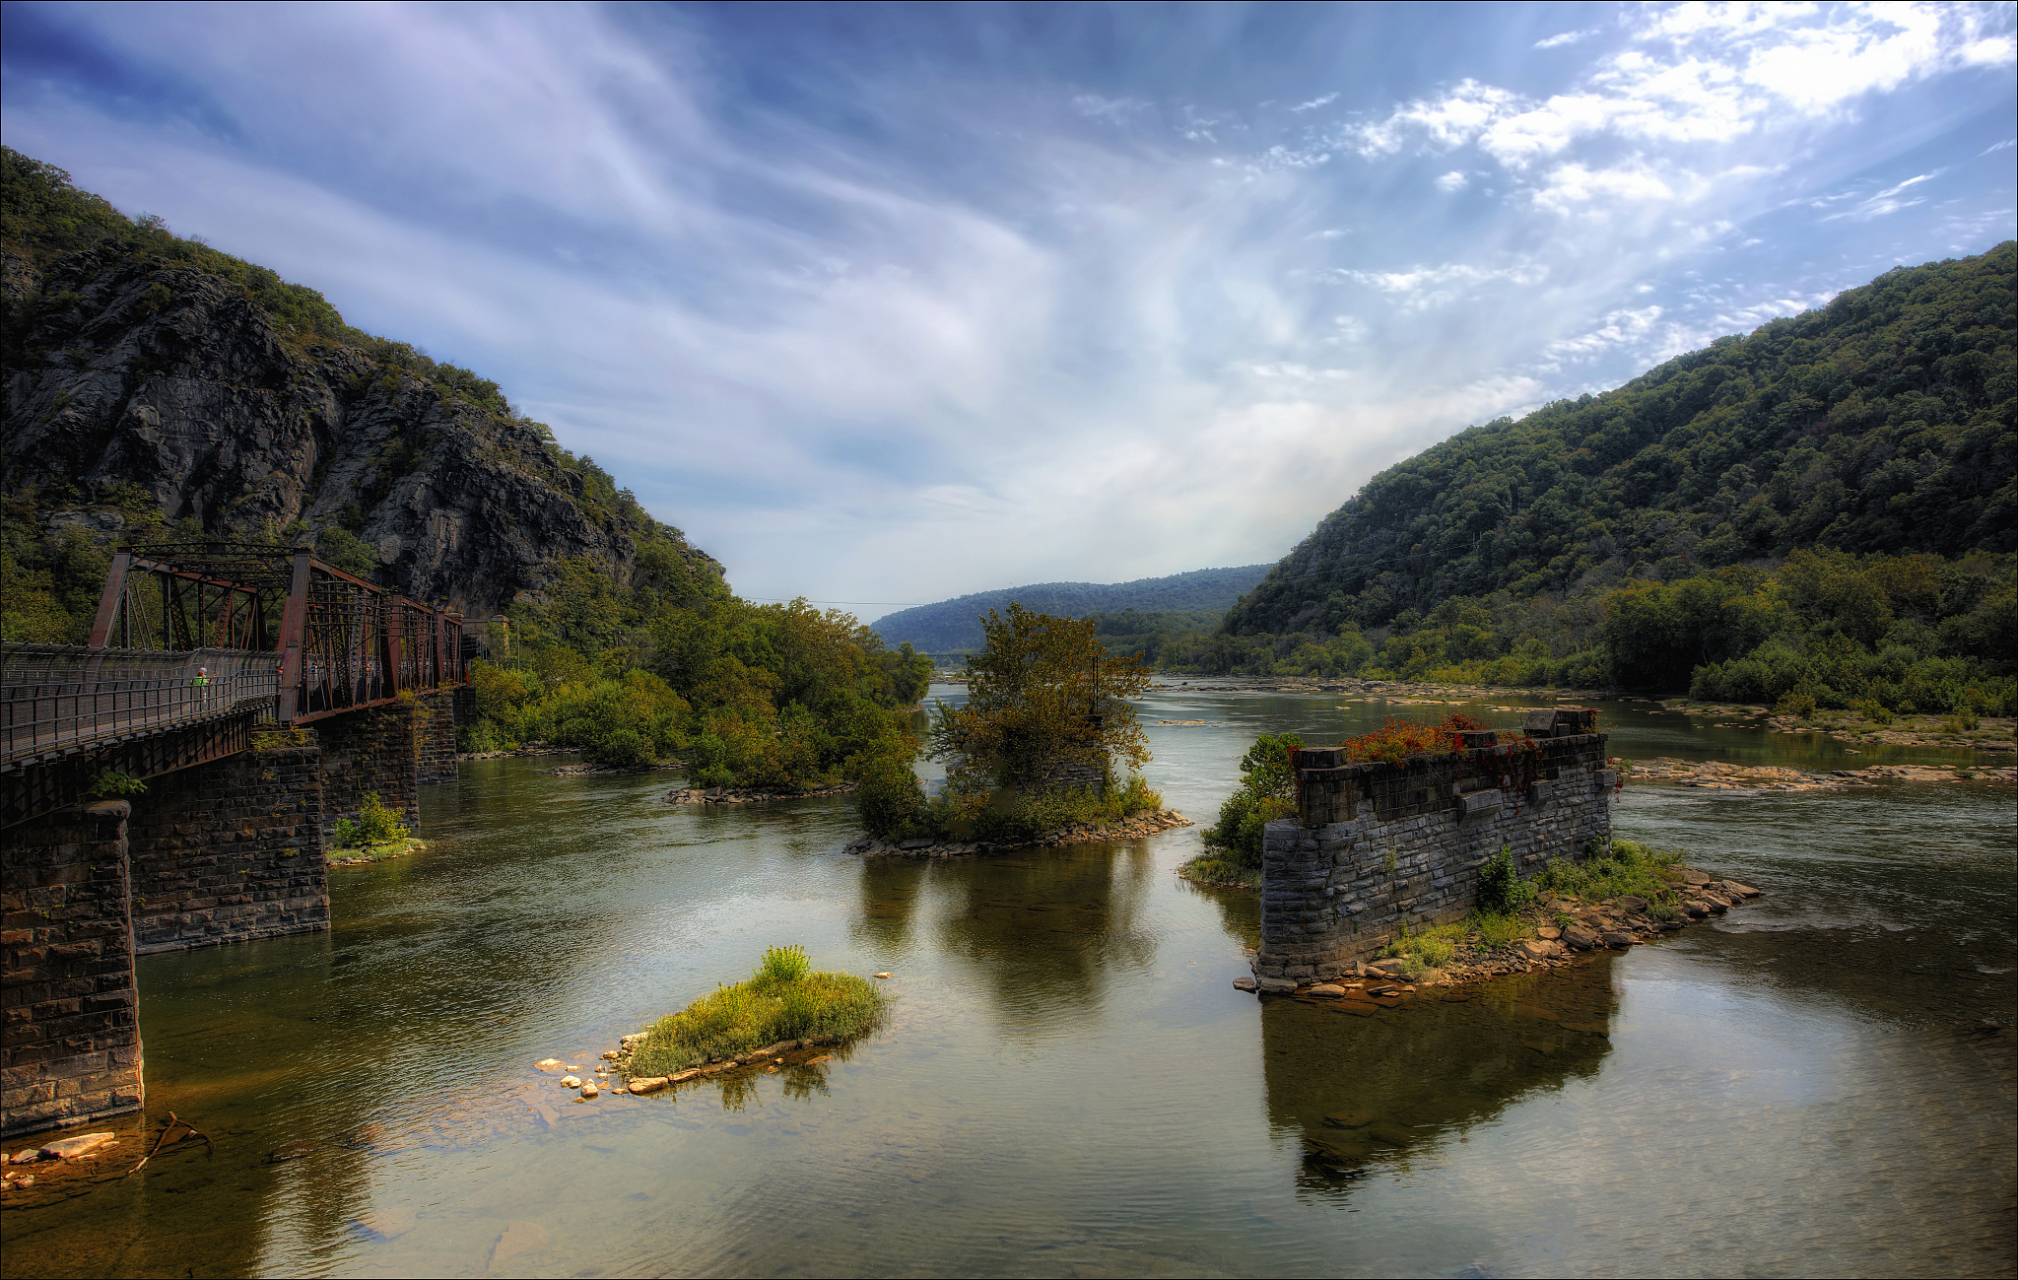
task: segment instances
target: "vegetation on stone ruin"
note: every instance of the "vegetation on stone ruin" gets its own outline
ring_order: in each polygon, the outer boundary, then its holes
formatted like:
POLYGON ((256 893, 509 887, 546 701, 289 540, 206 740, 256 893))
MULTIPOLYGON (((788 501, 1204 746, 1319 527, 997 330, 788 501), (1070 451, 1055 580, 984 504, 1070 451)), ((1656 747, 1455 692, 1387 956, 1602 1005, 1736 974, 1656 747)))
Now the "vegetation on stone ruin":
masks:
POLYGON ((376 791, 366 794, 357 819, 336 819, 332 838, 337 849, 361 849, 403 841, 411 837, 410 829, 399 821, 399 814, 384 804, 376 791))
POLYGON ((805 951, 797 946, 769 948, 751 979, 723 987, 657 1022, 632 1047, 627 1071, 631 1078, 669 1075, 689 1067, 740 1056, 781 1041, 821 1037, 845 1040, 875 1029, 888 1001, 869 981, 849 974, 813 971, 805 951))
MULTIPOLYGON (((1297 806, 1295 777, 1289 753, 1306 745, 1299 734, 1261 734, 1239 761, 1242 782, 1223 803, 1216 822, 1201 836, 1207 852, 1184 865, 1184 877, 1206 884, 1258 886, 1265 824, 1295 814, 1297 806)), ((1485 723, 1461 713, 1450 713, 1434 724, 1389 717, 1380 728, 1340 741, 1348 761, 1382 761, 1399 764, 1410 756, 1427 752, 1446 753, 1456 749, 1456 733, 1490 728, 1485 723)))
POLYGON ((966 705, 934 707, 927 751, 947 766, 946 781, 939 795, 927 800, 910 769, 920 747, 914 740, 892 740, 883 759, 867 769, 856 801, 866 828, 884 838, 947 836, 961 840, 1021 841, 1076 824, 1098 825, 1161 807, 1161 797, 1132 772, 1149 759, 1146 740, 1128 700, 1148 690, 1149 673, 1137 658, 1110 656, 1097 640, 1092 621, 1053 618, 1012 603, 1006 615, 992 609, 982 621, 987 646, 969 658, 966 705), (1117 763, 1132 770, 1125 782, 1115 783, 1117 763), (1071 781, 1089 775, 1102 781, 1096 788, 1071 781))
MULTIPOLYGON (((1550 893, 1592 904, 1629 895, 1644 899, 1648 916, 1660 921, 1682 918, 1673 904, 1679 896, 1666 874, 1683 859, 1682 850, 1652 848, 1638 842, 1616 839, 1606 842, 1594 841, 1581 860, 1551 860, 1533 879, 1519 879, 1507 848, 1481 866, 1479 891, 1474 910, 1462 921, 1413 932, 1405 928, 1383 948, 1383 955, 1405 959, 1404 975, 1412 979, 1453 962, 1460 946, 1470 945, 1485 950, 1502 948, 1534 935, 1535 915, 1530 905, 1539 893, 1550 893)), ((1552 922, 1561 927, 1573 919, 1567 913, 1557 913, 1552 922)))
POLYGON ((1379 761, 1391 764, 1400 764, 1411 756, 1427 753, 1449 753, 1458 749, 1456 735, 1461 732, 1489 730, 1490 726, 1480 720, 1462 713, 1449 713, 1433 724, 1387 716, 1381 726, 1366 733, 1345 738, 1340 744, 1348 761, 1379 761))

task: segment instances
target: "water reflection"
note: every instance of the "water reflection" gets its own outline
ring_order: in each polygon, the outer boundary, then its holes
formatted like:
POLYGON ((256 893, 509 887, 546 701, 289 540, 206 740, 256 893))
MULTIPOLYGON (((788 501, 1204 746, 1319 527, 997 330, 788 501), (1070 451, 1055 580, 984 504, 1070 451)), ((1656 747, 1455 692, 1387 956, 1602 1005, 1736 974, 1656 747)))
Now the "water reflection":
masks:
POLYGON ((1269 999, 1260 1018, 1269 1124, 1302 1142, 1305 1155, 1298 1188, 1312 1195, 1347 1200, 1351 1182, 1385 1168, 1406 1168, 1536 1092, 1561 1089, 1567 1081, 1595 1076, 1607 1053, 1619 1002, 1612 984, 1612 958, 1602 956, 1554 973, 1521 975, 1464 992, 1424 992, 1391 1009, 1316 998, 1269 999))
POLYGON ((1146 842, 1027 851, 935 864, 931 869, 935 940, 939 954, 964 962, 970 973, 992 997, 992 1006, 1003 1025, 1024 1034, 1056 1035, 1096 1018, 1112 984, 1145 975, 1155 964, 1157 940, 1143 918, 1154 867, 1146 842))

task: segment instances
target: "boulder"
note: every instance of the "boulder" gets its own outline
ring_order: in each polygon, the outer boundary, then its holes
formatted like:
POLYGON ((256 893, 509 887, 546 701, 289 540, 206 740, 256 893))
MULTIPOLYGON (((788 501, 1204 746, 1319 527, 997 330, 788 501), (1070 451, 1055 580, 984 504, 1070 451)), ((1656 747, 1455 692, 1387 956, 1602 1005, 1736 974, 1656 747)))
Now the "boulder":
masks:
POLYGON ((1247 992, 1254 992, 1257 988, 1256 980, 1250 976, 1244 976, 1233 979, 1232 984, 1236 989, 1247 992))
POLYGON ((1540 938, 1553 941, 1562 938, 1562 930, 1553 926, 1543 926, 1537 929, 1537 933, 1540 938))
POLYGON ((628 1091, 634 1095, 651 1093, 667 1087, 671 1082, 670 1077, 644 1077, 631 1080, 628 1084, 628 1091))
POLYGON ((582 1085, 580 1092, 580 1096, 585 1099, 593 1099, 599 1096, 599 1090, 595 1082, 591 1081, 582 1085))
POLYGON ((1613 948, 1629 948, 1636 940, 1634 936, 1621 930, 1613 930, 1602 934, 1601 939, 1606 946, 1613 948))
POLYGON ((580 1079, 571 1074, 563 1077, 560 1083, 562 1087, 572 1089, 579 1088, 582 1083, 580 1079))
POLYGON ((1572 947, 1581 950, 1589 950, 1599 945, 1600 939, 1598 934, 1581 924, 1573 924, 1562 931, 1562 940, 1572 947))
POLYGON ((1321 983, 1309 988, 1307 994, 1314 996, 1330 998, 1337 998, 1345 995, 1345 988, 1335 983, 1321 983))
POLYGON ((1755 898, 1761 896, 1761 890, 1744 885, 1734 881, 1725 880, 1725 883, 1731 891, 1746 899, 1755 898))
POLYGON ((1259 977, 1255 980, 1258 991, 1264 993, 1285 993, 1294 991, 1297 984, 1292 980, 1286 978, 1266 977, 1259 977))

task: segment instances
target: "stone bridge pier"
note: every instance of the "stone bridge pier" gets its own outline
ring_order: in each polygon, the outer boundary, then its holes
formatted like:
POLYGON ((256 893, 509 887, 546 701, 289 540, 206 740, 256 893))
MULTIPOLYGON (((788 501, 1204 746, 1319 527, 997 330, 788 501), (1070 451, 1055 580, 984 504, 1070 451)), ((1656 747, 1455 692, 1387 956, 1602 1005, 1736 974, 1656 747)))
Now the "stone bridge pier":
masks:
POLYGON ((257 732, 250 750, 153 778, 144 794, 70 807, 8 829, 0 905, 0 1136, 79 1124, 140 1108, 144 1095, 135 958, 145 955, 324 930, 332 923, 326 857, 336 819, 355 816, 370 792, 416 823, 420 785, 454 779, 455 690, 445 690, 320 720, 312 727, 257 732))

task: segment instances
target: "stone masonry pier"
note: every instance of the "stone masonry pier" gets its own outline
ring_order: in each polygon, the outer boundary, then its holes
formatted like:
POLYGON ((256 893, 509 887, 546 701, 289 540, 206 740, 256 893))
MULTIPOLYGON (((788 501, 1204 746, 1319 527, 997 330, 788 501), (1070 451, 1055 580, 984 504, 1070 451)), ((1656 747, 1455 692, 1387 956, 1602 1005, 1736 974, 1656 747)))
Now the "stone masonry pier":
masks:
POLYGON ((336 818, 354 817, 369 792, 414 822, 419 784, 454 778, 454 698, 440 693, 324 719, 312 727, 255 732, 250 750, 150 778, 145 793, 68 807, 8 828, 0 909, 0 1137, 80 1124, 139 1109, 144 1098, 136 956, 328 930, 332 921, 325 849, 336 818))
POLYGON ((1268 824, 1263 842, 1261 945, 1253 963, 1257 979, 1295 982, 1331 979, 1372 956, 1405 926, 1413 931, 1460 919, 1474 906, 1479 866, 1507 846, 1520 873, 1531 875, 1552 858, 1574 858, 1593 842, 1610 839, 1610 798, 1618 777, 1607 765, 1605 734, 1590 732, 1594 712, 1543 710, 1530 714, 1526 737, 1502 744, 1491 733, 1463 735, 1464 748, 1446 755, 1419 755, 1397 766, 1380 762, 1343 764, 1338 751, 1303 750, 1298 756, 1299 815, 1268 824))

